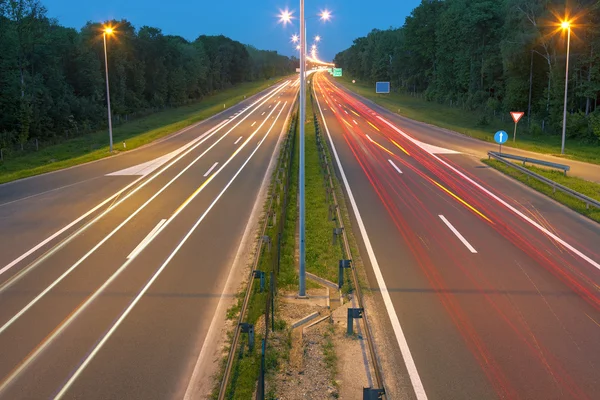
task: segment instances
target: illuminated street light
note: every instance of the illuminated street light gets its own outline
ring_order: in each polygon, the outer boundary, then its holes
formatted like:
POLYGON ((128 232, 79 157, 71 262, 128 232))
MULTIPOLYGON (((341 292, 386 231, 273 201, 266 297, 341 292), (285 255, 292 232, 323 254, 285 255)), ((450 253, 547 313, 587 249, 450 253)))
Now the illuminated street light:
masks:
POLYGON ((315 35, 315 40, 316 42, 320 42, 321 38, 318 34, 316 37, 315 35))
POLYGON ((296 34, 294 34, 291 39, 293 43, 297 43, 299 40, 299 36, 296 34))
POLYGON ((299 45, 297 45, 296 48, 298 50, 300 50, 301 46, 299 45))
POLYGON ((107 100, 108 115, 109 133, 109 150, 112 154, 113 148, 112 122, 110 101, 109 82, 108 68, 107 53, 107 42, 106 37, 114 34, 114 30, 112 27, 108 26, 104 27, 103 34, 104 47, 105 65, 106 84, 107 100))
MULTIPOLYGON (((298 183, 299 191, 298 195, 299 199, 298 205, 299 221, 299 297, 302 298, 306 296, 306 274, 305 231, 305 126, 306 104, 306 70, 307 48, 306 44, 307 40, 305 25, 307 19, 318 18, 322 21, 329 21, 332 13, 328 10, 323 10, 318 14, 311 17, 305 18, 305 13, 304 0, 300 0, 300 13, 299 17, 300 27, 299 38, 300 42, 299 46, 300 54, 300 70, 299 119, 300 123, 299 136, 299 176, 298 183)), ((279 14, 280 21, 284 24, 291 22, 292 15, 287 9, 279 14)), ((316 51, 316 44, 313 48, 313 59, 316 51)), ((320 37, 316 36, 315 41, 320 41, 320 37)))
POLYGON ((321 20, 325 21, 329 21, 331 18, 331 12, 328 10, 323 10, 320 15, 321 20))
POLYGON ((567 103, 568 89, 569 67, 570 46, 571 30, 571 22, 565 19, 561 23, 561 29, 568 31, 566 58, 566 69, 565 84, 564 99, 563 120, 562 133, 561 150, 561 154, 564 154, 566 133, 567 103))
POLYGON ((289 23, 291 23, 292 17, 292 12, 286 9, 287 10, 281 10, 279 17, 279 22, 284 24, 285 25, 289 23))

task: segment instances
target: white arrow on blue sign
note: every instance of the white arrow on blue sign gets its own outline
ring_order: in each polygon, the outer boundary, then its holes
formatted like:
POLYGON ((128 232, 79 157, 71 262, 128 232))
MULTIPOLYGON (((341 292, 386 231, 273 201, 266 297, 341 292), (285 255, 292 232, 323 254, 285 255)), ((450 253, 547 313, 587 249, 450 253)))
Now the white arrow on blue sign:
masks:
POLYGON ((496 132, 494 136, 494 140, 499 144, 502 144, 506 142, 508 138, 508 134, 504 131, 500 130, 501 131, 496 132))

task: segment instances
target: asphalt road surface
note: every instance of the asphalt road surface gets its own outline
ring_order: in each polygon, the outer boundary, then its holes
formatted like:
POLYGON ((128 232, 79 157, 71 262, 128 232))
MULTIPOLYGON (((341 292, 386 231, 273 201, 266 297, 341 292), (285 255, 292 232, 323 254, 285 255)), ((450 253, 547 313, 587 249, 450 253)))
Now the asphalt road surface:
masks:
POLYGON ((214 344, 223 338, 217 324, 224 319, 224 305, 232 302, 241 270, 247 259, 237 260, 250 220, 254 210, 263 208, 256 202, 298 90, 297 81, 288 79, 220 114, 151 145, 93 163, 0 186, 0 399, 138 399, 201 398, 210 388, 210 371, 214 371, 214 344))
POLYGON ((598 399, 600 385, 600 226, 486 166, 473 156, 460 136, 447 135, 440 141, 439 132, 425 124, 408 123, 403 119, 367 104, 356 96, 342 89, 325 74, 317 74, 314 79, 316 112, 325 123, 324 134, 334 150, 334 160, 346 190, 371 285, 379 295, 390 321, 389 328, 409 386, 402 397, 424 399, 598 399))

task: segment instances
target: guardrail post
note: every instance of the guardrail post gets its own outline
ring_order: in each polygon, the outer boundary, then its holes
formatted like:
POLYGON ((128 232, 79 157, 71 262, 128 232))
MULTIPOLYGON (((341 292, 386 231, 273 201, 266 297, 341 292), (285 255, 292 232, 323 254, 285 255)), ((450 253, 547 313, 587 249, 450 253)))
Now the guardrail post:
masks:
POLYGON ((363 400, 381 400, 385 394, 385 390, 384 389, 374 388, 363 388, 363 400))
POLYGON ((248 333, 249 350, 252 351, 254 347, 254 328, 253 324, 247 323, 241 323, 240 325, 241 333, 248 333))
POLYGON ((268 248, 268 251, 272 250, 271 249, 271 240, 269 236, 268 235, 264 235, 262 238, 262 241, 267 244, 268 248))
MULTIPOLYGON (((332 221, 335 221, 336 219, 336 215, 337 205, 335 204, 330 204, 329 207, 329 212, 328 219, 332 221)), ((329 199, 329 195, 327 196, 329 199)), ((331 188, 327 188, 330 189, 331 191, 331 188)), ((329 193, 329 189, 328 192, 329 193)))
POLYGON ((343 285, 344 277, 344 269, 352 267, 351 266, 351 260, 347 259, 341 259, 343 260, 339 260, 339 265, 338 284, 338 288, 341 289, 343 285))
POLYGON ((257 400, 265 400, 265 393, 264 395, 265 388, 265 353, 266 343, 265 339, 262 339, 261 360, 259 377, 258 381, 258 385, 256 397, 257 400))
POLYGON ((337 242, 337 237, 342 234, 343 230, 343 228, 341 227, 337 227, 333 229, 333 238, 332 243, 334 246, 337 242))
POLYGON ((347 317, 347 334, 349 335, 353 335, 353 319, 358 318, 363 318, 364 308, 348 308, 347 317))
POLYGON ((264 291, 265 281, 265 275, 264 271, 256 270, 253 271, 254 279, 259 279, 260 281, 260 289, 259 287, 260 292, 263 292, 264 291))

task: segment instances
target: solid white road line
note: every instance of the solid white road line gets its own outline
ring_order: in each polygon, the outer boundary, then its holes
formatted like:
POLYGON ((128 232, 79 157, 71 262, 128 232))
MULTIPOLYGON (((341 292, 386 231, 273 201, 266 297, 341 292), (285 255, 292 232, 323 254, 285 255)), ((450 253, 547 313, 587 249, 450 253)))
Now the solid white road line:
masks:
POLYGON ((251 125, 252 128, 256 123, 256 121, 254 121, 251 125))
POLYGON ((243 137, 241 135, 234 143, 235 146, 243 137))
MULTIPOLYGON (((141 206, 123 221, 74 264, 62 274, 24 307, 7 322, 0 327, 0 335, 13 323, 32 307, 51 290, 63 280, 74 270, 89 257, 100 247, 120 230, 124 226, 140 212, 151 202, 174 182, 223 139, 238 125, 251 114, 249 114, 239 122, 216 141, 201 154, 183 169, 164 186, 152 196, 141 206)), ((227 164, 225 164, 216 172, 218 173, 227 164)), ((241 145, 237 151, 241 150, 245 146, 241 145)), ((216 173, 209 178, 210 181, 216 173)), ((7 287, 3 286, 0 291, 7 287)))
MULTIPOLYGON (((277 121, 283 110, 287 104, 287 101, 278 113, 277 117, 256 147, 246 160, 230 180, 192 227, 142 289, 121 315, 114 323, 109 330, 96 345, 83 362, 65 384, 54 398, 56 400, 61 399, 77 378, 92 360, 120 325, 158 277, 179 251, 223 195, 252 158, 266 139, 277 121)), ((257 129, 231 157, 226 162, 221 169, 249 142, 251 138, 259 130, 257 129)), ((279 106, 277 104, 273 111, 279 106)))
POLYGON ((215 162, 207 171, 203 176, 205 177, 209 175, 212 170, 218 165, 218 162, 215 162))
MULTIPOLYGON (((197 389, 202 378, 202 374, 206 372, 204 366, 206 362, 213 362, 208 360, 208 356, 209 346, 212 342, 217 334, 217 322, 221 319, 224 314, 226 305, 225 291, 231 286, 231 281, 236 271, 233 267, 237 265, 245 246, 244 244, 246 240, 251 240, 250 236, 250 232, 252 228, 251 222, 253 219, 252 215, 260 211, 261 203, 259 203, 260 194, 256 200, 250 218, 247 223, 235 260, 231 264, 228 276, 220 298, 206 335, 204 339, 197 359, 185 392, 183 400, 196 400, 204 397, 204 391, 197 389)), ((265 188, 270 177, 269 171, 273 169, 276 161, 276 157, 272 156, 263 179, 261 186, 265 188)), ((276 147, 278 150, 283 137, 283 133, 289 121, 293 107, 290 107, 280 132, 276 147)))
POLYGON ((524 214, 502 199, 500 198, 478 183, 446 162, 442 159, 434 154, 431 155, 438 160, 438 161, 450 169, 497 201, 511 211, 546 235, 566 248, 586 262, 588 263, 600 271, 600 264, 555 234, 539 224, 524 214))
POLYGON ((439 215, 439 217, 446 225, 458 238, 470 251, 472 253, 478 253, 475 249, 460 233, 443 215, 439 215))
POLYGON ((162 225, 166 222, 166 219, 162 219, 150 232, 140 243, 127 257, 127 259, 132 259, 136 257, 147 245, 153 238, 162 225))
MULTIPOLYGON (((203 134, 197 139, 202 139, 159 171, 118 201, 112 205, 91 221, 89 222, 50 251, 28 266, 27 270, 32 269, 54 252, 63 247, 92 225, 157 177, 211 137, 224 127, 229 124, 230 120, 227 120, 220 123, 203 134)), ((66 231, 113 199, 117 198, 121 194, 145 177, 142 176, 119 191, 112 196, 49 237, 20 256, 2 268, 0 270, 1 275, 66 231)), ((253 103, 249 107, 261 103, 245 117, 243 118, 224 135, 226 135, 238 126, 263 104, 285 87, 285 84, 278 87, 253 103)), ((6 288, 6 284, 0 287, 0 292, 6 288)))
POLYGON ((427 400, 427 396, 411 352, 401 326, 378 263, 368 235, 346 176, 333 141, 317 95, 315 97, 335 160, 339 170, 355 216, 366 248, 369 259, 371 264, 389 317, 397 340, 413 389, 418 400, 427 400))
POLYGON ((390 159, 388 159, 388 161, 396 171, 400 174, 402 174, 403 173, 397 165, 390 159))
POLYGON ((11 262, 0 269, 0 275, 1 275, 32 254, 53 240, 93 213, 117 197, 131 187, 140 181, 144 177, 140 177, 123 188, 81 216, 47 238, 11 262))
MULTIPOLYGON (((84 311, 127 267, 135 258, 131 258, 121 265, 121 267, 116 271, 78 308, 65 320, 33 351, 19 365, 0 385, 0 394, 26 369, 28 365, 58 337, 74 319, 84 311)), ((169 218, 165 223, 161 225, 157 231, 150 240, 156 238, 202 190, 212 181, 245 146, 260 128, 260 126, 229 158, 226 162, 201 185, 169 218)), ((269 129, 259 144, 254 150, 246 161, 230 181, 217 198, 205 212, 201 218, 203 219, 219 198, 229 186, 253 156, 272 129, 269 129)), ((153 282, 158 275, 170 260, 171 257, 164 263, 151 280, 153 282)), ((113 331, 122 320, 125 314, 113 326, 113 331)), ((200 219, 188 234, 189 235, 193 232, 201 220, 200 219)), ((139 301, 143 293, 140 293, 136 298, 135 302, 139 301)), ((135 304, 133 302, 126 311, 128 313, 135 304)), ((179 245, 172 254, 172 256, 180 249, 179 245)), ((83 370, 80 365, 77 375, 83 370)), ((72 382, 76 376, 74 374, 69 382, 72 382)), ((185 235, 184 241, 190 236, 185 235)), ((266 122, 266 118, 261 125, 261 127, 266 122)), ((104 339, 108 339, 109 334, 106 335, 104 339)), ((62 392, 69 388, 65 386, 62 392)), ((87 358, 88 363, 92 358, 87 358)), ((285 108, 286 102, 282 109, 285 108)), ((146 246, 151 242, 149 241, 146 246)))

